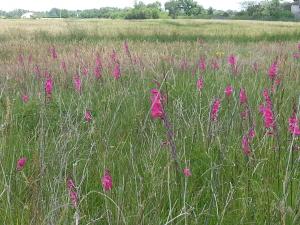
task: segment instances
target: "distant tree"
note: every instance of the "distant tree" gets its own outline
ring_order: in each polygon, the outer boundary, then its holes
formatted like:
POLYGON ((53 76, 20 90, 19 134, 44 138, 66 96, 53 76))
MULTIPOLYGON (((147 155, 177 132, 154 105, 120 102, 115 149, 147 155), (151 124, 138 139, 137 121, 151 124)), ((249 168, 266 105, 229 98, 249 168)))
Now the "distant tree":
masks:
POLYGON ((181 9, 180 5, 180 1, 178 0, 171 0, 165 3, 165 8, 168 12, 170 17, 171 16, 173 19, 176 18, 179 14, 181 9))
POLYGON ((207 11, 208 16, 209 15, 213 15, 213 14, 214 11, 212 7, 209 7, 207 11))

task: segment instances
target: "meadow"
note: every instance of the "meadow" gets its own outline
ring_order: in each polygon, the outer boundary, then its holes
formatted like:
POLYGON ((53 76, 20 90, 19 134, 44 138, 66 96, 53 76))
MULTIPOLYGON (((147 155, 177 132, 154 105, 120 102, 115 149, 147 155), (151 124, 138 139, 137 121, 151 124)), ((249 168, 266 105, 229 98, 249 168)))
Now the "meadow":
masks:
POLYGON ((136 21, 114 20, 4 20, 0 21, 0 224, 10 225, 29 224, 111 224, 143 224, 228 225, 237 224, 300 225, 300 111, 300 24, 291 22, 228 21, 214 20, 158 20, 136 21))

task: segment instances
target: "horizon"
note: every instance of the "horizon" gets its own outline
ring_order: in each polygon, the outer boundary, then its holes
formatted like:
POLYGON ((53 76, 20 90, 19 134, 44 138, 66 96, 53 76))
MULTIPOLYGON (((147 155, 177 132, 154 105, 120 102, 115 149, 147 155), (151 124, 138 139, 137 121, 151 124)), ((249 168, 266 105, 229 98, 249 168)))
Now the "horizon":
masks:
MULTIPOLYGON (((11 0, 6 2, 5 2, 0 5, 0 10, 7 11, 12 11, 17 9, 21 9, 31 11, 48 11, 54 8, 64 9, 71 10, 77 10, 96 9, 106 7, 113 7, 120 8, 133 7, 135 0, 118 0, 114 1, 108 0, 87 0, 83 2, 82 0, 46 0, 42 1, 34 0, 11 0), (19 7, 14 7, 17 5, 19 7)), ((217 10, 241 10, 241 2, 246 0, 225 0, 220 2, 220 0, 212 0, 208 1, 202 0, 196 0, 199 4, 205 8, 211 7, 217 10)), ((142 0, 146 4, 156 2, 156 0, 142 0)), ((162 7, 164 4, 168 0, 161 0, 162 7)))

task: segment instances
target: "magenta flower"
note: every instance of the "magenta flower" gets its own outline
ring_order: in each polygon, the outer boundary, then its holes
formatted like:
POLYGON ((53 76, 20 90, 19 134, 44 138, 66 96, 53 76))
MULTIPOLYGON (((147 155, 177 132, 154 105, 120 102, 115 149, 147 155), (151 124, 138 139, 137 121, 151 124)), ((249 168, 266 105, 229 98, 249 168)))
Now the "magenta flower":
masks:
POLYGON ((25 157, 20 158, 17 162, 17 168, 16 166, 17 170, 17 171, 21 171, 24 167, 27 161, 27 158, 25 157))
POLYGON ((237 59, 235 55, 231 54, 232 55, 228 56, 228 60, 227 60, 229 65, 233 67, 236 67, 237 63, 237 59))
POLYGON ((204 57, 201 57, 199 61, 199 69, 201 69, 204 73, 206 70, 206 61, 204 57))
POLYGON ((86 122, 90 122, 92 120, 92 116, 91 111, 87 110, 85 112, 85 120, 86 122))
POLYGON ((125 39, 124 44, 124 49, 126 54, 129 55, 130 55, 129 47, 127 42, 125 39))
POLYGON ((256 135, 255 129, 253 127, 251 128, 250 129, 248 133, 248 136, 251 141, 253 140, 256 135))
POLYGON ((268 74, 271 80, 274 80, 278 73, 278 66, 277 62, 276 62, 272 63, 272 64, 269 69, 268 74))
POLYGON ((102 186, 105 191, 108 191, 112 189, 112 178, 110 174, 109 170, 105 170, 104 175, 101 180, 102 186))
POLYGON ((53 89, 53 81, 51 77, 50 77, 46 80, 45 85, 44 89, 45 87, 45 92, 47 97, 51 97, 53 89))
POLYGON ((250 146, 247 135, 244 135, 242 138, 242 148, 245 155, 248 156, 251 154, 250 146))
POLYGON ((66 181, 67 188, 69 192, 69 196, 71 200, 72 204, 74 207, 75 209, 78 205, 78 195, 76 189, 75 184, 72 178, 67 178, 67 183, 66 181))
POLYGON ((239 96, 240 104, 246 104, 248 100, 245 89, 241 88, 240 91, 239 96))
POLYGON ((293 56, 294 59, 300 59, 300 53, 294 53, 293 56))
POLYGON ((292 135, 296 136, 300 136, 300 132, 299 121, 297 117, 296 118, 296 114, 295 111, 291 117, 290 117, 288 121, 289 123, 289 130, 292 135))
POLYGON ((29 100, 29 96, 27 95, 22 95, 22 99, 23 103, 27 103, 29 100))
POLYGON ((121 76, 120 65, 119 63, 115 63, 113 73, 113 75, 116 81, 117 80, 121 77, 119 76, 121 76))
POLYGON ((263 94, 263 96, 265 100, 267 106, 272 107, 272 103, 269 93, 268 89, 264 89, 263 94))
POLYGON ((19 54, 18 59, 19 65, 20 63, 23 67, 24 65, 24 56, 21 54, 19 54))
POLYGON ((273 113, 271 107, 267 105, 268 106, 263 107, 262 111, 263 115, 265 128, 270 129, 270 128, 274 128, 275 126, 275 121, 273 113))
POLYGON ((220 99, 216 99, 213 103, 210 117, 211 119, 211 121, 217 121, 218 115, 218 114, 220 107, 221 102, 220 99))
POLYGON ((81 92, 82 85, 81 84, 81 80, 79 76, 80 75, 76 75, 75 77, 74 75, 73 81, 75 90, 78 92, 81 92))
POLYGON ((225 93, 227 97, 230 97, 232 95, 233 91, 233 87, 230 85, 228 85, 225 89, 224 93, 225 93))
POLYGON ((202 75, 200 78, 199 76, 199 79, 197 81, 197 87, 200 92, 203 88, 204 84, 204 81, 202 75))
POLYGON ((190 169, 188 168, 184 168, 183 171, 184 176, 186 177, 190 177, 192 175, 190 169))
POLYGON ((160 92, 156 89, 152 89, 151 92, 151 115, 154 119, 158 118, 162 119, 164 115, 163 105, 162 100, 163 100, 160 92))

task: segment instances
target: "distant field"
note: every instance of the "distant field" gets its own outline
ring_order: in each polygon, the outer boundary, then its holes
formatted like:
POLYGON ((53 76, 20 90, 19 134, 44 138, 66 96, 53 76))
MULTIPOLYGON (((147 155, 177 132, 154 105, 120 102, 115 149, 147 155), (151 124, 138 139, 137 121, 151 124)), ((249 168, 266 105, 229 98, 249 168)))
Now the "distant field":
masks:
POLYGON ((157 224, 214 225, 262 225, 300 225, 300 124, 300 23, 284 22, 233 21, 203 20, 153 20, 141 21, 107 20, 4 20, 0 21, 0 225, 104 224, 151 225, 157 224))

